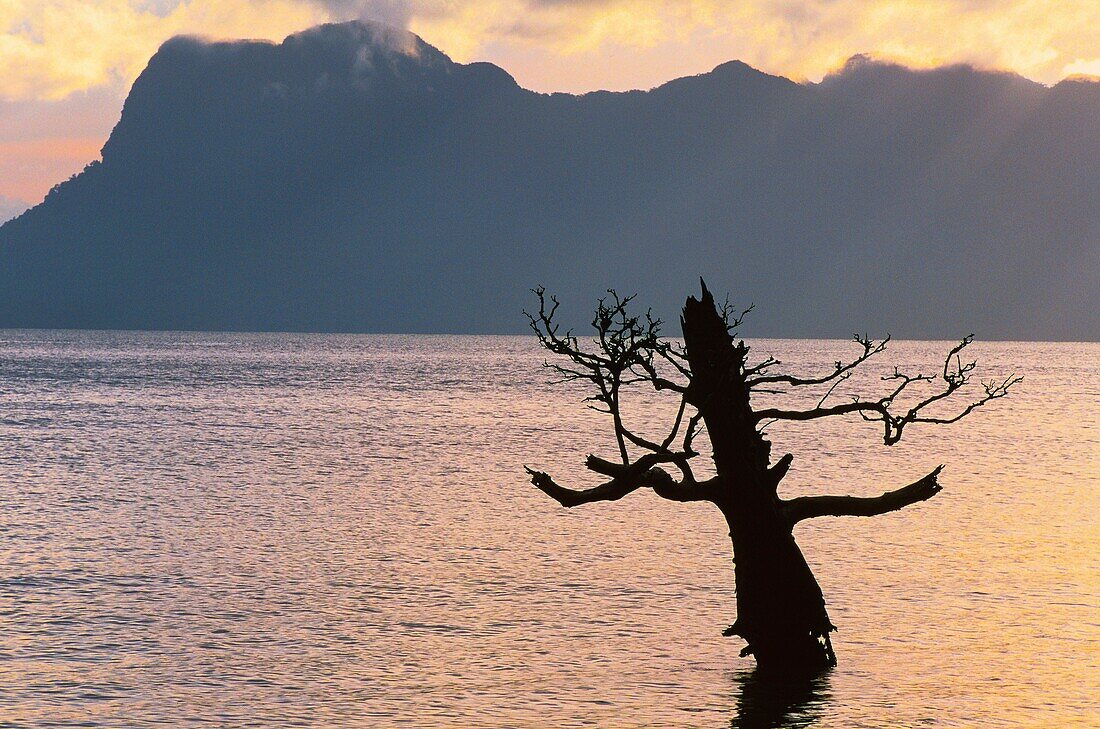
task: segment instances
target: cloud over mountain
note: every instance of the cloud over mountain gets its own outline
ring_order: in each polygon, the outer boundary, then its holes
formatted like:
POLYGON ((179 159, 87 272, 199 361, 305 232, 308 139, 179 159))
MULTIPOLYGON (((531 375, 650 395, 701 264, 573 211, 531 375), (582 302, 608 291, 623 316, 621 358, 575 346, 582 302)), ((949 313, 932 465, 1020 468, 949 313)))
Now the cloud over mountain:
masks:
POLYGON ((365 19, 410 28, 459 60, 487 59, 511 68, 525 83, 541 90, 587 90, 596 87, 630 88, 652 86, 678 74, 691 73, 733 56, 774 73, 817 80, 855 52, 923 67, 957 61, 1010 70, 1050 84, 1074 73, 1100 74, 1100 6, 1095 0, 1060 0, 1056 3, 1023 0, 629 0, 237 0, 228 3, 217 0, 11 0, 0 5, 0 99, 58 99, 72 93, 107 86, 128 87, 158 44, 176 34, 274 39, 323 21, 365 19))
POLYGON ((920 337, 951 337, 972 329, 984 337, 1098 339, 1100 84, 1066 81, 1050 89, 1015 76, 956 66, 922 72, 858 59, 818 84, 797 84, 736 62, 644 92, 543 95, 524 90, 492 64, 457 64, 410 33, 350 22, 311 29, 282 42, 211 43, 182 37, 165 43, 136 82, 100 162, 54 191, 42 205, 0 229, 0 326, 37 326, 388 331, 518 331, 527 288, 541 282, 571 301, 586 301, 608 285, 638 292, 668 316, 698 276, 759 307, 751 322, 756 334, 842 336, 856 329, 920 337))

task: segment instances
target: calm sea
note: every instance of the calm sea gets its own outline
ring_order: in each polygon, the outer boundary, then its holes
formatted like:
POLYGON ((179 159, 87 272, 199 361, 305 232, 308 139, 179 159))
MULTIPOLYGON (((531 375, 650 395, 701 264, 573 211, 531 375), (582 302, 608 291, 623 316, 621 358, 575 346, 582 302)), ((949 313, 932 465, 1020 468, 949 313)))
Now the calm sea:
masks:
MULTIPOLYGON (((738 641, 719 634, 736 617, 727 530, 714 507, 668 503, 642 492, 615 503, 564 510, 528 484, 522 464, 545 468, 570 485, 593 483, 581 468, 587 452, 615 455, 605 422, 581 405, 576 389, 550 386, 530 337, 470 337, 0 332, 0 727, 636 727, 1100 727, 1100 345, 989 343, 973 347, 989 375, 1025 374, 1016 392, 953 427, 912 429, 900 445, 884 448, 876 429, 856 419, 768 429, 777 450, 797 455, 782 493, 876 493, 911 482, 943 462, 945 491, 929 502, 876 519, 819 519, 799 526, 796 535, 829 601, 840 667, 813 683, 777 689, 755 681, 738 641)), ((795 371, 821 369, 851 350, 843 341, 756 341, 756 354, 774 353, 795 371)), ((933 369, 945 343, 900 342, 882 360, 933 369)), ((629 414, 652 433, 668 410, 647 394, 629 414)))

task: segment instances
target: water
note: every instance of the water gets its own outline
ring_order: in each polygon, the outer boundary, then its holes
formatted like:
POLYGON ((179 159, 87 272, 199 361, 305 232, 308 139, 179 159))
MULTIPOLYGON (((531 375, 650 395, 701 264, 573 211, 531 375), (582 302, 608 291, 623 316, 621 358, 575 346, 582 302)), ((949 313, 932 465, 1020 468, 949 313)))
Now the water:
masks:
MULTIPOLYGON (((1080 727, 1100 725, 1100 530, 1100 345, 980 343, 976 352, 991 375, 1021 370, 1028 378, 1012 395, 950 428, 913 428, 899 446, 883 448, 877 430, 856 420, 769 428, 777 451, 797 454, 782 493, 876 493, 911 482, 943 462, 945 491, 927 503, 874 519, 820 519, 800 525, 796 533, 829 601, 840 667, 816 682, 777 692, 754 681, 738 640, 719 636, 735 614, 726 527, 713 506, 664 502, 648 492, 564 511, 526 482, 523 463, 547 469, 569 484, 592 483, 581 467, 587 452, 615 455, 605 422, 579 405, 577 391, 548 385, 530 338, 5 332, 0 341, 0 727, 736 726, 895 727, 899 726, 1080 727)), ((797 370, 827 365, 849 350, 842 342, 768 341, 757 344, 797 370)), ((898 343, 885 356, 892 362, 933 362, 943 343, 898 343)), ((654 428, 664 411, 646 400, 632 413, 654 428)))

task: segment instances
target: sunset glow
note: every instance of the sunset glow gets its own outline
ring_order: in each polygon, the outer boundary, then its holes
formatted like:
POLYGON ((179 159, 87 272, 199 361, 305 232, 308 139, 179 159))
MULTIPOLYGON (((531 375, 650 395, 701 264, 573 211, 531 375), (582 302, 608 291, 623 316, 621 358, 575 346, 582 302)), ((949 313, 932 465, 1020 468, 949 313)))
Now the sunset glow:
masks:
POLYGON ((96 138, 56 138, 30 139, 24 141, 0 142, 0 196, 17 199, 42 196, 52 184, 60 182, 81 169, 89 161, 97 157, 103 140, 96 138))
POLYGON ((649 87, 668 79, 668 72, 618 70, 613 57, 626 51, 663 58, 666 67, 702 70, 734 57, 767 71, 799 78, 818 79, 856 52, 919 66, 958 62, 1010 70, 1049 84, 1073 73, 1094 73, 1100 63, 1100 5, 1090 0, 1069 0, 1055 4, 1033 0, 815 0, 799 3, 758 0, 733 4, 708 0, 677 0, 671 3, 631 0, 562 3, 531 0, 444 3, 420 0, 404 4, 270 0, 230 3, 199 0, 152 3, 127 0, 93 0, 77 3, 48 0, 11 0, 0 5, 0 23, 7 30, 0 38, 0 94, 5 98, 57 98, 103 84, 129 85, 161 42, 176 34, 274 39, 320 22, 358 16, 405 24, 459 61, 486 59, 505 65, 540 90, 649 87), (600 68, 611 59, 611 70, 600 68))

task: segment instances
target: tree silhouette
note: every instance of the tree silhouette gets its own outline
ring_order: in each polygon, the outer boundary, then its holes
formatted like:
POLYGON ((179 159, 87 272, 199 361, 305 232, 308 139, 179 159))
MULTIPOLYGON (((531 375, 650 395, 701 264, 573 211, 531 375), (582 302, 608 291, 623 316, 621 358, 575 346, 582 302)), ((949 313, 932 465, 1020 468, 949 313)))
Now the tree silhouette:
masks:
POLYGON ((717 505, 729 524, 735 563, 737 619, 723 634, 740 636, 748 643, 740 655, 753 655, 760 669, 815 671, 837 663, 828 633, 833 629, 820 588, 791 531, 800 520, 823 516, 875 516, 928 499, 940 491, 939 468, 911 484, 875 497, 821 496, 781 499, 776 490, 794 459, 789 453, 771 462, 771 446, 762 431, 774 421, 805 421, 852 414, 881 424, 885 445, 897 443, 910 424, 950 424, 1007 393, 1020 377, 983 383, 984 393, 948 415, 931 413, 971 381, 976 364, 961 357, 973 336, 966 337, 946 354, 942 370, 934 375, 904 373, 898 367, 881 379, 885 393, 877 397, 854 395, 847 402, 828 404, 857 368, 885 350, 889 337, 881 341, 855 336, 861 353, 818 377, 777 373, 780 362, 770 357, 750 365, 748 347, 734 336, 747 310, 736 317, 728 304, 718 307, 703 282, 701 298, 688 297, 681 318, 684 345, 662 338, 661 321, 648 312, 640 316, 629 311, 633 297, 621 297, 613 290, 598 303, 592 325, 596 336, 589 342, 562 328, 554 318, 560 302, 538 287, 538 312, 526 314, 542 346, 559 358, 546 364, 565 381, 579 381, 589 388, 588 405, 610 416, 619 457, 615 461, 589 454, 585 467, 609 480, 588 489, 565 488, 546 473, 528 468, 532 483, 565 507, 620 499, 641 488, 650 488, 660 497, 679 502, 706 501, 717 505), (659 441, 641 434, 624 423, 622 398, 635 385, 675 395, 680 402, 668 431, 659 441), (804 390, 823 393, 815 406, 804 409, 752 408, 752 395, 781 395, 804 390), (697 479, 691 462, 701 454, 695 446, 705 430, 716 475, 697 479))

